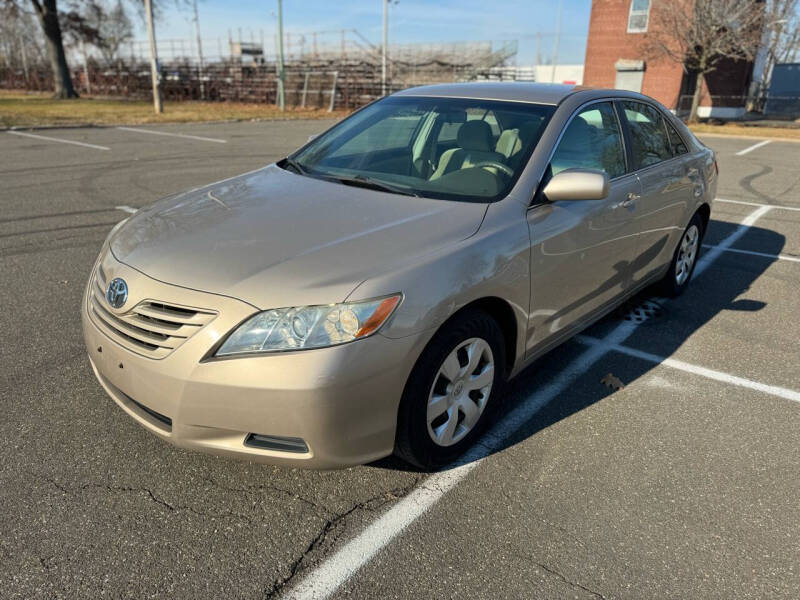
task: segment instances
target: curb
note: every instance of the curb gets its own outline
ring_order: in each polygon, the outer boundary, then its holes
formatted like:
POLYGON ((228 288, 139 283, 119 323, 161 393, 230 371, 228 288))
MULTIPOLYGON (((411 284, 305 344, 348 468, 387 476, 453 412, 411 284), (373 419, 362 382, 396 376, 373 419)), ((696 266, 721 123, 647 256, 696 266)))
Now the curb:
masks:
POLYGON ((800 138, 779 137, 768 135, 741 135, 725 133, 709 132, 698 132, 691 130, 692 134, 698 137, 711 137, 736 139, 753 140, 766 140, 793 143, 800 143, 800 138))
POLYGON ((227 119, 221 120, 199 121, 172 121, 137 123, 123 123, 107 124, 83 123, 28 125, 0 126, 0 132, 7 131, 29 131, 59 129, 77 129, 94 128, 98 129, 122 127, 138 127, 158 125, 188 125, 197 124, 201 125, 214 124, 223 124, 251 122, 272 122, 340 120, 344 116, 331 116, 312 118, 305 117, 291 118, 284 117, 227 119))

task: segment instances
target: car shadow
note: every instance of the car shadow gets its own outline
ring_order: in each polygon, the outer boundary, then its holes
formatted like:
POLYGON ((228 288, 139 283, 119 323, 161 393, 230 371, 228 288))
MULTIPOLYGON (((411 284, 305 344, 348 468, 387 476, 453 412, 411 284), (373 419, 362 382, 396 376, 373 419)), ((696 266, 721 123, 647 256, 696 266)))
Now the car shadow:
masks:
MULTIPOLYGON (((694 333, 724 311, 747 313, 763 310, 767 306, 765 302, 747 297, 750 286, 778 259, 724 252, 700 276, 694 277, 685 293, 680 298, 655 300, 656 310, 652 317, 640 323, 627 342, 635 348, 665 358, 670 357, 694 333)), ((560 370, 588 346, 579 341, 570 340, 535 361, 509 383, 502 399, 502 409, 490 425, 502 440, 484 452, 467 452, 466 456, 441 470, 447 470, 469 461, 502 451, 525 440, 556 423, 612 395, 616 391, 600 382, 609 369, 602 359, 588 366, 587 374, 596 372, 597 386, 574 385, 549 402, 523 425, 515 430, 502 431, 502 417, 527 401, 542 387, 558 376, 560 370)), ((779 255, 784 246, 786 237, 773 231, 752 226, 737 242, 735 246, 755 249, 768 255, 779 255)), ((655 290, 647 288, 625 304, 585 331, 585 335, 600 338, 623 319, 630 319, 629 307, 654 299, 655 290)), ((736 231, 738 224, 712 220, 703 244, 714 246, 736 231)), ((659 365, 639 360, 628 360, 625 364, 623 379, 627 387, 659 365)), ((417 470, 395 456, 371 463, 371 467, 408 471, 417 470)))

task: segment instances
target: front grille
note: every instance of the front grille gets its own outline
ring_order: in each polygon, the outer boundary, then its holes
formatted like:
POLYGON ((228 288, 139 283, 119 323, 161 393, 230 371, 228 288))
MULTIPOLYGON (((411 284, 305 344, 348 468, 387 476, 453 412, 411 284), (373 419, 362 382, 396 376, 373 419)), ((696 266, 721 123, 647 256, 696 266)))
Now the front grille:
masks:
POLYGON ((88 303, 88 308, 90 316, 95 325, 109 337, 124 347, 136 353, 150 358, 159 359, 167 356, 214 318, 218 313, 206 309, 192 308, 154 300, 143 300, 125 313, 116 314, 109 308, 105 298, 106 276, 100 265, 92 275, 88 303))

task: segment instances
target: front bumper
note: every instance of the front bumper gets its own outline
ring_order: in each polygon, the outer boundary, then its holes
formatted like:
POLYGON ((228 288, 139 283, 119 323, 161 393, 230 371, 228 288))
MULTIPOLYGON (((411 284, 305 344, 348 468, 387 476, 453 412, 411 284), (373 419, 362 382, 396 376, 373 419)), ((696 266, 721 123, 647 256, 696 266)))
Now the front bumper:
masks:
POLYGON ((378 334, 364 340, 329 348, 202 361, 209 349, 230 330, 259 309, 238 300, 163 284, 115 260, 109 252, 101 263, 108 276, 126 279, 132 298, 125 306, 134 306, 140 298, 213 308, 220 314, 165 358, 156 359, 138 354, 120 344, 95 324, 89 312, 88 287, 81 310, 84 337, 91 364, 100 383, 117 404, 141 425, 164 440, 181 447, 238 457, 261 462, 311 468, 333 468, 368 462, 388 455, 393 451, 398 405, 406 381, 425 340, 417 336, 390 340, 378 334), (253 447, 244 443, 250 434, 302 439, 308 451, 286 451, 253 447))

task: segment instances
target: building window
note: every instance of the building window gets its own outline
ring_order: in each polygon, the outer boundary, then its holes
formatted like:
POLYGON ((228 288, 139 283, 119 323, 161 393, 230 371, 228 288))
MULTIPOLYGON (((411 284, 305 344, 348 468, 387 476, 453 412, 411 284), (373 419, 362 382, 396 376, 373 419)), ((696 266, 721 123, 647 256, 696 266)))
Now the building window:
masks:
POLYGON ((627 31, 629 33, 642 33, 646 32, 648 28, 649 16, 651 0, 631 0, 627 31))
POLYGON ((643 60, 632 60, 620 59, 615 64, 616 78, 614 87, 617 89, 641 92, 642 88, 645 65, 643 60))

